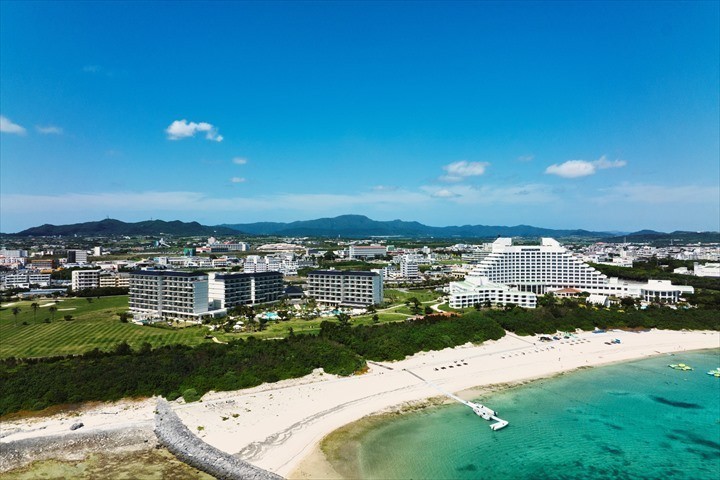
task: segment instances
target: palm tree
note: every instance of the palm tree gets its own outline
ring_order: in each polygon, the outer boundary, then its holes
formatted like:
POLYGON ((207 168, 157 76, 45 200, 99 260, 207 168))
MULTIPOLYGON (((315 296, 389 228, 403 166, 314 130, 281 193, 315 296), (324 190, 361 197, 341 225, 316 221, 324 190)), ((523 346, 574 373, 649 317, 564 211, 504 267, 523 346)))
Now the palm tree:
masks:
POLYGON ((14 317, 15 326, 17 326, 17 316, 21 311, 22 310, 18 307, 13 307, 12 309, 12 313, 14 317))
POLYGON ((34 323, 36 320, 36 313, 39 307, 39 305, 37 302, 33 302, 30 306, 33 310, 34 316, 34 323))
POLYGON ((59 309, 55 306, 53 305, 49 307, 48 310, 50 313, 52 317, 53 322, 56 311, 59 309))

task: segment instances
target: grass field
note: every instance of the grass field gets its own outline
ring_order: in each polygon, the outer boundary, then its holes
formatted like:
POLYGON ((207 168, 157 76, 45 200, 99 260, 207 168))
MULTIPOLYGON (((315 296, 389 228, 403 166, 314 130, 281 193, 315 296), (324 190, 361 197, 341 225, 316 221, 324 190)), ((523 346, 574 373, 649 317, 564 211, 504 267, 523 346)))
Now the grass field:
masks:
POLYGON ((62 299, 55 305, 52 300, 41 300, 37 301, 41 306, 35 314, 30 306, 33 301, 26 301, 4 304, 0 308, 0 358, 14 357, 37 357, 83 353, 96 348, 107 351, 125 340, 135 349, 147 341, 153 346, 173 344, 195 345, 209 340, 204 339, 207 329, 195 326, 175 329, 140 326, 130 323, 121 323, 117 314, 128 310, 128 296, 115 296, 109 297, 93 298, 91 304, 85 298, 74 298, 62 299), (52 303, 58 308, 53 321, 48 308, 52 303), (16 319, 12 312, 14 306, 22 309, 16 319), (64 320, 64 315, 72 315, 73 320, 69 321, 64 320), (51 323, 43 323, 46 318, 51 319, 51 323))
MULTIPOLYGON (((132 323, 121 323, 117 314, 128 310, 128 296, 115 296, 109 297, 93 298, 91 303, 84 298, 74 298, 60 299, 57 304, 52 300, 36 300, 40 306, 35 313, 31 307, 32 301, 21 301, 0 306, 0 358, 17 357, 40 357, 83 353, 93 349, 110 350, 123 341, 138 349, 146 341, 154 347, 172 344, 195 345, 210 341, 204 337, 209 333, 207 327, 191 326, 180 328, 164 328, 148 326, 139 326, 132 323), (48 310, 50 305, 55 305, 58 310, 52 315, 48 310), (20 308, 20 313, 16 317, 11 313, 14 307, 20 308), (64 315, 72 315, 72 321, 64 321, 64 315), (50 323, 45 323, 45 319, 51 319, 50 323)), ((213 332, 220 342, 252 336, 263 339, 287 337, 291 327, 296 334, 313 334, 319 331, 321 322, 328 318, 308 320, 294 319, 283 322, 269 322, 264 331, 235 333, 213 332)), ((392 301, 392 307, 378 311, 379 323, 405 320, 413 313, 404 303, 407 298, 415 297, 425 305, 433 303, 441 294, 432 290, 415 290, 389 289, 385 291, 387 301, 392 301)), ((372 315, 352 317, 351 324, 373 324, 372 315)))
POLYGON ((385 300, 395 304, 403 304, 408 299, 414 297, 418 299, 421 303, 430 302, 435 300, 442 296, 442 293, 431 289, 412 290, 404 289, 385 289, 384 294, 385 300))

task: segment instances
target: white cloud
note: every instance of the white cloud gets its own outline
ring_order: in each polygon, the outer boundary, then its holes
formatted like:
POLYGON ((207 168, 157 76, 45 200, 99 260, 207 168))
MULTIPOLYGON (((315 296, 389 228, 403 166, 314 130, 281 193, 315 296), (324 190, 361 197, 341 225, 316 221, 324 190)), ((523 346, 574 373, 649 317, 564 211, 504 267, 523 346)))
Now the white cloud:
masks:
POLYGON ((223 140, 223 136, 219 135, 217 127, 205 122, 195 123, 184 119, 173 121, 165 131, 169 140, 177 140, 190 137, 194 137, 198 132, 205 132, 205 139, 213 141, 220 142, 223 140))
POLYGON ((431 195, 432 197, 439 198, 452 198, 460 196, 460 195, 451 191, 447 189, 441 189, 434 191, 431 195))
POLYGON ((443 198, 459 205, 486 205, 519 204, 532 205, 557 202, 559 197, 550 186, 539 184, 523 184, 511 186, 500 186, 484 185, 479 187, 467 185, 457 185, 444 188, 436 186, 424 186, 420 189, 435 198, 443 198))
POLYGON ((56 134, 58 135, 63 133, 63 129, 59 127, 55 126, 49 125, 47 126, 36 126, 36 129, 39 133, 44 134, 56 134))
POLYGON ((240 157, 236 157, 232 159, 233 163, 239 165, 243 165, 247 164, 248 160, 246 158, 240 157))
POLYGON ((290 211, 305 215, 346 213, 352 209, 363 210, 372 208, 391 211, 400 206, 415 208, 433 201, 429 196, 423 193, 400 190, 393 192, 363 192, 356 194, 319 194, 307 193, 266 195, 257 197, 214 197, 198 192, 177 191, 167 192, 128 192, 72 193, 55 195, 13 194, 0 194, 0 206, 3 216, 7 213, 21 212, 44 218, 63 216, 72 211, 82 211, 83 217, 112 215, 125 216, 129 213, 145 212, 156 217, 160 214, 177 214, 177 212, 206 212, 271 211, 283 212, 290 211))
POLYGON ((242 183, 246 182, 246 179, 242 177, 233 177, 229 180, 233 183, 242 183))
POLYGON ((12 122, 11 120, 4 116, 0 115, 0 132, 14 134, 23 135, 26 133, 26 129, 19 125, 12 122))
POLYGON ((564 178, 574 178, 586 176, 594 174, 596 171, 596 167, 591 162, 580 160, 570 160, 560 164, 554 164, 547 167, 544 173, 560 176, 564 178))
POLYGON ((623 160, 619 160, 610 161, 603 155, 597 161, 575 160, 569 160, 563 163, 550 165, 546 168, 545 173, 559 176, 565 178, 575 178, 592 175, 596 173, 598 169, 604 169, 624 167, 628 163, 623 160))
POLYGON ((612 161, 607 160, 606 155, 602 155, 597 161, 593 162, 595 166, 599 169, 617 168, 626 166, 627 162, 623 160, 619 160, 619 159, 612 161))
POLYGON ((468 177, 475 176, 479 176, 484 174, 486 169, 490 164, 487 162, 469 162, 464 160, 451 163, 442 167, 448 173, 440 177, 440 180, 448 182, 458 182, 468 177))
POLYGON ((372 190, 380 192, 385 191, 394 191, 398 190, 398 187, 394 186, 382 185, 377 185, 372 187, 372 190))

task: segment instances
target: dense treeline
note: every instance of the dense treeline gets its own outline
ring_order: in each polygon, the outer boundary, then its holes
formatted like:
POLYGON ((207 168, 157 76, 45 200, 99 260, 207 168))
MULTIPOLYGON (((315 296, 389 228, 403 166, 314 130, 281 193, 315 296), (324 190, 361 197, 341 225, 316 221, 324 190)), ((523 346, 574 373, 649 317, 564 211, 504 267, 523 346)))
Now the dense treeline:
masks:
POLYGON ((522 335, 530 335, 540 333, 553 333, 557 331, 573 331, 578 328, 587 331, 597 328, 627 328, 631 329, 650 328, 677 330, 685 329, 702 330, 720 330, 720 318, 714 309, 701 309, 675 310, 663 307, 650 307, 645 310, 592 309, 563 306, 552 306, 533 310, 517 308, 507 311, 491 310, 483 313, 506 330, 522 335))
POLYGON ((378 361, 399 360, 420 351, 437 350, 470 342, 480 343, 486 340, 497 340, 506 334, 500 325, 480 312, 474 312, 449 320, 444 316, 428 316, 420 320, 385 324, 380 329, 376 326, 358 326, 353 328, 348 325, 325 321, 321 325, 320 337, 329 339, 346 346, 364 358, 378 361))
POLYGON ((98 297, 107 296, 128 295, 130 289, 126 287, 99 287, 97 288, 93 288, 83 289, 78 291, 74 293, 75 296, 80 297, 98 297))
POLYGON ((646 262, 635 262, 632 268, 612 266, 613 265, 591 264, 591 266, 609 277, 617 277, 635 281, 644 282, 650 279, 659 279, 670 280, 677 285, 689 285, 695 288, 715 290, 720 290, 720 279, 709 277, 698 277, 691 275, 674 274, 671 270, 683 266, 687 266, 691 262, 668 259, 652 259, 646 262), (667 270, 660 268, 660 265, 667 265, 667 270))
POLYGON ((252 337, 227 344, 204 344, 197 347, 169 346, 151 350, 149 343, 134 352, 124 342, 111 352, 92 351, 82 356, 38 359, 8 359, 0 362, 0 415, 23 410, 37 410, 58 404, 148 396, 159 394, 173 399, 193 389, 199 396, 210 390, 233 390, 305 375, 320 367, 329 373, 348 375, 364 369, 365 359, 378 361, 397 360, 423 350, 435 350, 467 343, 502 338, 505 329, 521 335, 600 328, 720 329, 720 320, 715 309, 674 310, 667 308, 651 307, 646 310, 591 309, 570 305, 551 305, 533 310, 520 309, 475 311, 458 317, 428 316, 421 320, 353 327, 345 323, 322 322, 320 335, 290 335, 287 339, 261 341, 252 337))
POLYGON ((365 362, 348 348, 321 337, 307 336, 293 336, 283 340, 263 341, 252 338, 227 344, 206 344, 194 348, 176 345, 151 350, 148 344, 134 352, 127 344, 120 344, 113 352, 103 353, 96 350, 82 356, 17 362, 14 358, 0 363, 0 415, 21 410, 38 410, 53 405, 98 400, 115 400, 126 397, 140 397, 158 394, 175 399, 188 389, 194 389, 201 395, 210 390, 233 390, 305 375, 319 367, 330 373, 348 375, 363 368, 365 362))

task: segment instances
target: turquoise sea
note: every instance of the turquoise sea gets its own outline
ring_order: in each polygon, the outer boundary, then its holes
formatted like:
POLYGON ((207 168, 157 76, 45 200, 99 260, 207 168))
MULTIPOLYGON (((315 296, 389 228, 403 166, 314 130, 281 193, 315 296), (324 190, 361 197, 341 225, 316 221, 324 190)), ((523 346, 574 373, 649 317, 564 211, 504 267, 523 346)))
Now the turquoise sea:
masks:
POLYGON ((579 371, 484 396, 478 400, 499 412, 500 417, 511 422, 505 429, 495 432, 468 408, 458 404, 437 407, 393 418, 370 430, 362 436, 358 453, 361 478, 374 479, 562 479, 720 479, 720 380, 704 373, 720 366, 720 349, 666 356, 579 371), (668 369, 668 363, 684 363, 695 367, 694 371, 685 372, 668 369))

